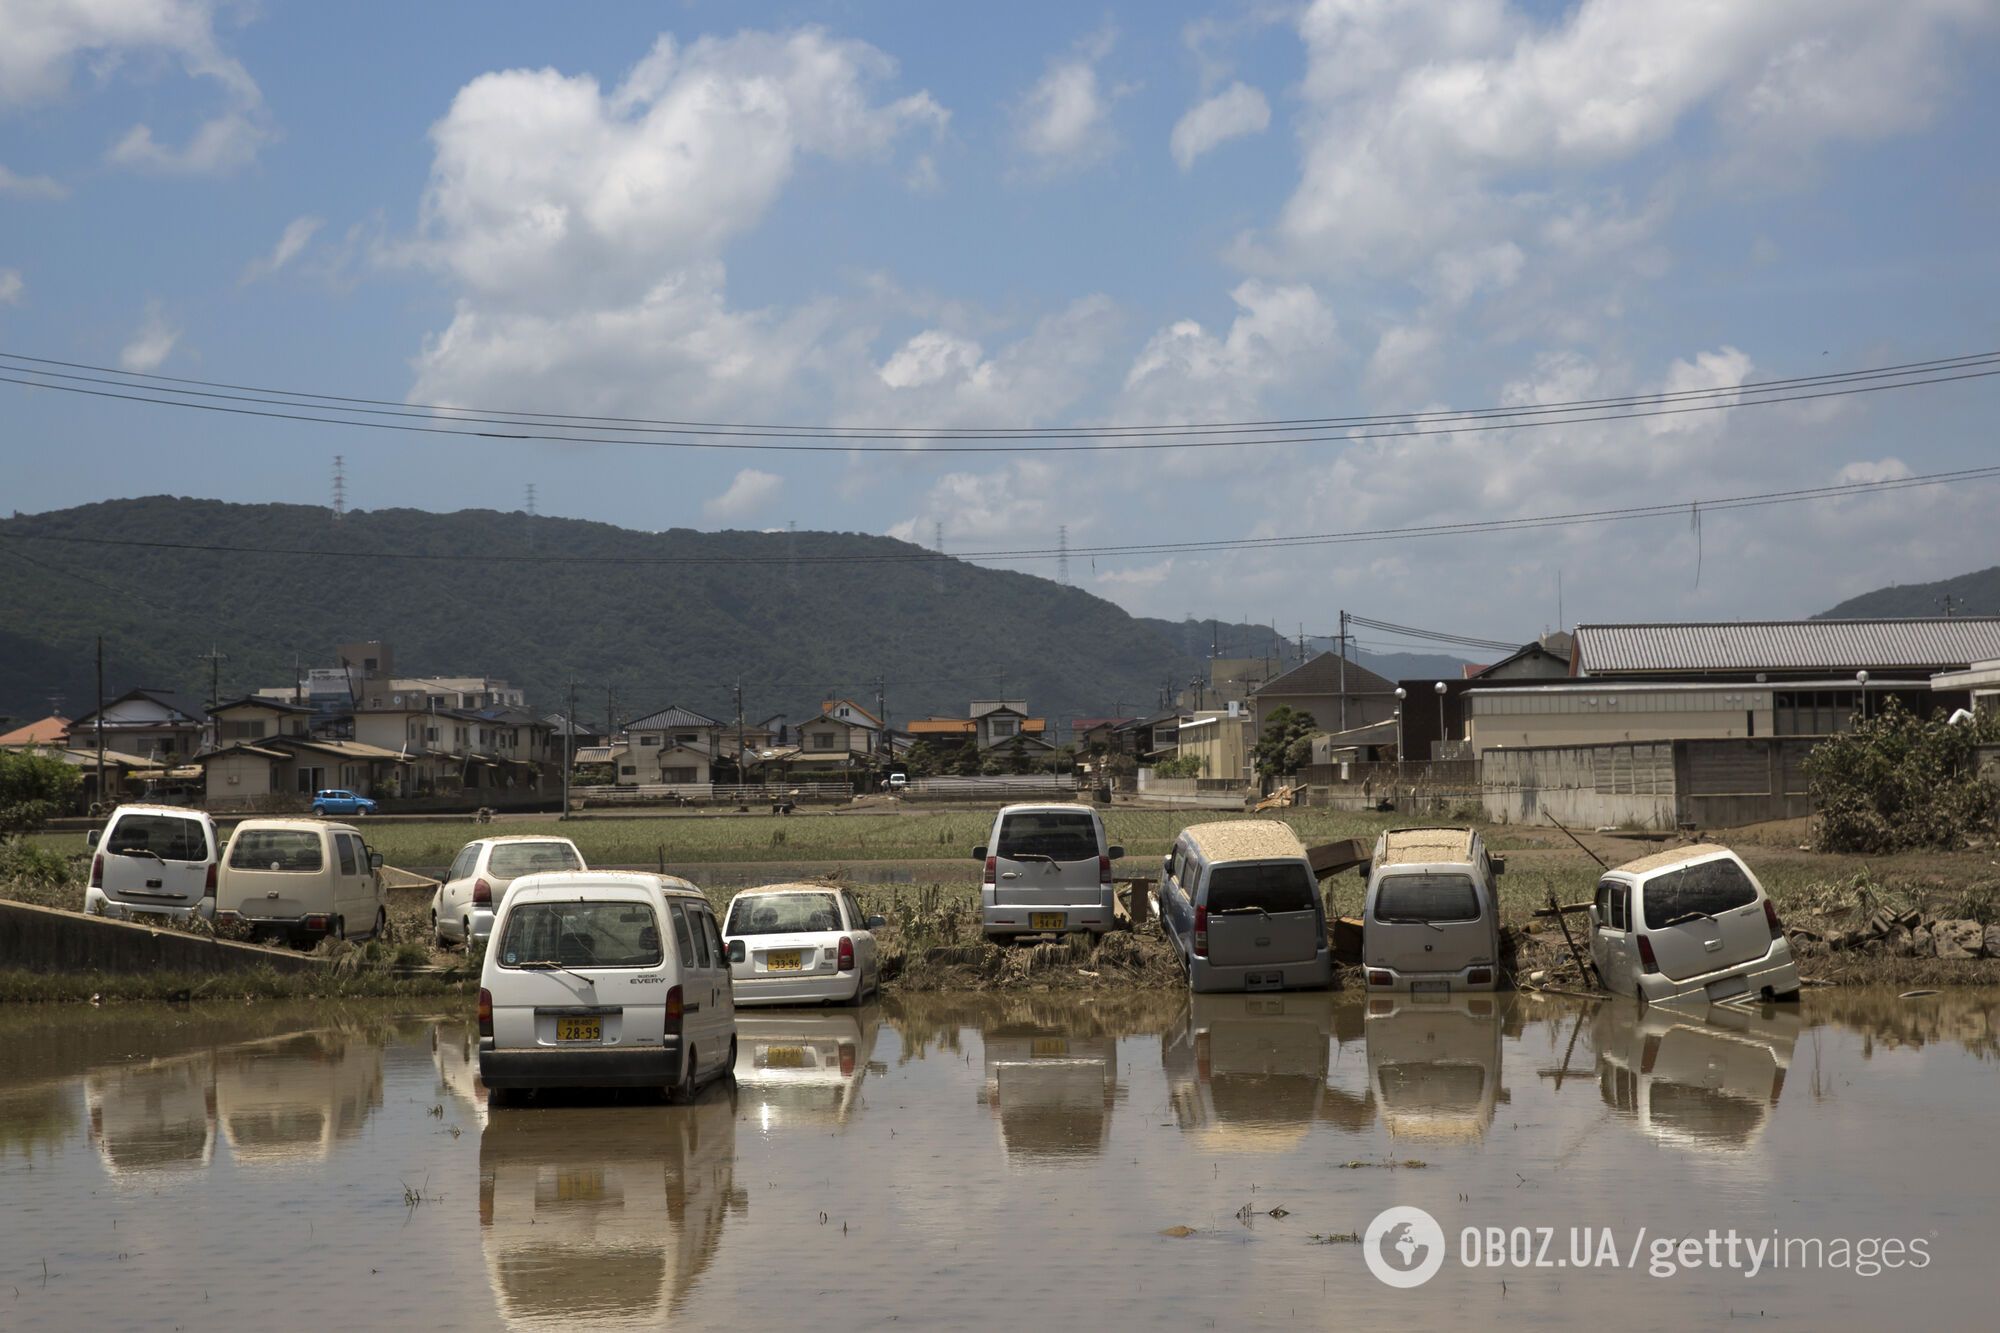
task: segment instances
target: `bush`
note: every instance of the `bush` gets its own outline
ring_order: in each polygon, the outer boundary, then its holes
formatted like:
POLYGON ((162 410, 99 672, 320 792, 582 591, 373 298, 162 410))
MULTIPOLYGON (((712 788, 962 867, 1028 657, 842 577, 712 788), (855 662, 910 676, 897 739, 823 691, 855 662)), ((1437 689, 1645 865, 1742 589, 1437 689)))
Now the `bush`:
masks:
POLYGON ((77 768, 53 756, 29 751, 0 750, 0 839, 39 830, 46 821, 70 808, 80 787, 82 774, 77 768))
POLYGON ((1991 716, 1955 726, 1940 718, 1921 721, 1892 699, 1880 713, 1846 734, 1831 737, 1813 749, 1805 764, 1816 815, 1814 840, 1817 850, 1841 853, 1888 853, 1913 850, 1949 850, 1963 847, 1970 836, 1991 830, 2000 804, 2000 787, 1978 775, 1976 745, 2000 740, 2000 727, 1991 716))
POLYGON ((1196 755, 1184 755, 1163 761, 1153 766, 1154 777, 1165 778, 1200 778, 1205 776, 1205 763, 1203 757, 1196 755))

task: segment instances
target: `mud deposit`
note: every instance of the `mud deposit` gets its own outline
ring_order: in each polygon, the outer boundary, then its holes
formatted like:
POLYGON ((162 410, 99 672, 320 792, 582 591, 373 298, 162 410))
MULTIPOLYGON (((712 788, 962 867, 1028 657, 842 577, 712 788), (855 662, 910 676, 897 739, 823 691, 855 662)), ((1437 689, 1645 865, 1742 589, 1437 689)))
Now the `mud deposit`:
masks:
POLYGON ((370 1006, 0 1011, 0 1323, 10 1328, 483 1327, 1137 1327, 1299 1328, 1443 1324, 1689 1328, 1739 1318, 1777 1326, 1989 1326, 2000 992, 1961 990, 1915 999, 1845 989, 1812 994, 1798 1007, 1688 1016, 1516 994, 1415 1006, 1346 994, 1194 998, 1172 992, 905 996, 857 1010, 743 1013, 736 1078, 688 1106, 568 1097, 489 1112, 465 1018, 370 1006), (1735 1230, 1741 1237, 1922 1242, 1926 1263, 1888 1268, 1652 1266, 1653 1247, 1735 1230), (1425 1286, 1399 1291, 1371 1275, 1356 1237, 1390 1204, 1425 1208, 1443 1228, 1446 1261, 1425 1286), (1547 1267, 1467 1266, 1465 1228, 1553 1228, 1547 1267), (1619 1262, 1572 1267, 1571 1226, 1609 1232, 1619 1262))

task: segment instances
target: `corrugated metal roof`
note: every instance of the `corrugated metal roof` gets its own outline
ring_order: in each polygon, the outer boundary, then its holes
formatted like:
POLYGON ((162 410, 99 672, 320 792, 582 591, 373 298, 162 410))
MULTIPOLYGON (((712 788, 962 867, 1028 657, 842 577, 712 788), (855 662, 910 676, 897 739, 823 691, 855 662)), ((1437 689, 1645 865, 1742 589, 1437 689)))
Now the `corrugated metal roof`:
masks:
POLYGON ((1582 625, 1576 628, 1580 674, 1853 670, 1864 669, 1937 671, 1964 668, 1976 661, 2000 657, 2000 617, 1957 617, 1928 619, 1729 622, 1582 625))

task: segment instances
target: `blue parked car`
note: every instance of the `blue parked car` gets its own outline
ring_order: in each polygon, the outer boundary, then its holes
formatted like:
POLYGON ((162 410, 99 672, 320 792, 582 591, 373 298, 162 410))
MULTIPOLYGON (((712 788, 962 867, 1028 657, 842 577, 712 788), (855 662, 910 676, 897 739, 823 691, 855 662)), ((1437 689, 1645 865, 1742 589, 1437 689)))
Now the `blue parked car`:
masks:
POLYGON ((377 806, 375 801, 346 790, 331 789, 317 792, 313 799, 312 810, 314 814, 322 816, 331 815, 356 816, 376 813, 377 806))

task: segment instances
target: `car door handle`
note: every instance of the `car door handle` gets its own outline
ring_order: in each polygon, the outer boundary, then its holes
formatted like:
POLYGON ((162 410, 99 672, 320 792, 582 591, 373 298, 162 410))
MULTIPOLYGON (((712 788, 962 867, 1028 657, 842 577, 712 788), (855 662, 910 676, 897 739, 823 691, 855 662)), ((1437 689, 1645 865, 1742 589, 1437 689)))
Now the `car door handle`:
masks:
POLYGON ((687 1012, 699 1012, 701 1008, 700 1003, 696 1002, 685 1006, 687 1012))
POLYGON ((1720 951, 1724 946, 1724 941, 1720 939, 1704 941, 1704 950, 1710 952, 1720 951))
POLYGON ((1002 872, 1000 878, 1007 880, 1014 880, 1020 877, 1019 873, 1014 871, 1002 872))

